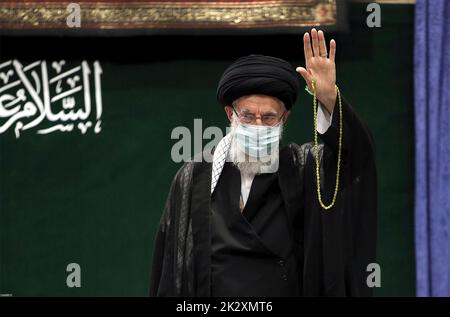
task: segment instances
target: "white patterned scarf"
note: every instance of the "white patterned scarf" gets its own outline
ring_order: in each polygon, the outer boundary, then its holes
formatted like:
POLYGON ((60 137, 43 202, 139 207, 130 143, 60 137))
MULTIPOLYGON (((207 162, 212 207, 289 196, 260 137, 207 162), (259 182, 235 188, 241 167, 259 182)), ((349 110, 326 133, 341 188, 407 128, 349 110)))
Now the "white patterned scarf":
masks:
POLYGON ((217 145, 213 155, 212 171, 211 184, 211 195, 212 195, 219 179, 226 161, 227 157, 230 147, 233 134, 229 133, 223 137, 217 145))

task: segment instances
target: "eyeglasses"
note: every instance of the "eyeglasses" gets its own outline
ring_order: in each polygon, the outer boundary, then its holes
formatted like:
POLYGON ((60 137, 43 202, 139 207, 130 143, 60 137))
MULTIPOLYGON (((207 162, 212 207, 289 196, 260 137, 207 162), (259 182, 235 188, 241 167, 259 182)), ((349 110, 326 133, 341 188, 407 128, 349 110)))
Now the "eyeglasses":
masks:
MULTIPOLYGON (((273 126, 280 122, 281 120, 284 116, 286 112, 286 109, 278 119, 278 116, 274 114, 266 114, 259 116, 260 119, 263 124, 264 125, 269 126, 273 126)), ((247 124, 255 124, 258 117, 253 113, 247 112, 242 112, 238 113, 234 107, 233 105, 233 110, 242 123, 247 124)))

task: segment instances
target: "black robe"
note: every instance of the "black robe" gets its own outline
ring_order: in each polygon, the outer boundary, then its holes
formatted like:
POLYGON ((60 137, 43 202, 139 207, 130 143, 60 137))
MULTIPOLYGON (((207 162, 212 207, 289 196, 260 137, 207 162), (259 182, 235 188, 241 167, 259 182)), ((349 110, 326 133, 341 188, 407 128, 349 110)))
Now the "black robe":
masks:
MULTIPOLYGON (((289 214, 284 202, 285 193, 280 186, 282 179, 279 172, 254 175, 248 199, 242 210, 240 205, 241 187, 241 177, 239 169, 230 162, 226 162, 211 199, 211 296, 220 297, 292 297, 300 295, 299 284, 299 256, 295 245, 293 232, 296 227, 288 218, 289 214)), ((291 155, 291 151, 282 149, 279 159, 283 160, 285 155, 291 155)))
MULTIPOLYGON (((372 296, 372 289, 367 286, 367 265, 376 262, 377 200, 377 184, 374 142, 369 130, 343 98, 343 143, 339 192, 334 207, 328 210, 321 209, 317 196, 314 146, 311 142, 300 146, 294 143, 289 144, 280 150, 280 162, 279 171, 280 185, 289 220, 294 224, 293 236, 298 257, 299 287, 302 296, 372 296), (281 155, 286 152, 290 155, 281 155)), ((184 164, 177 173, 172 183, 155 240, 150 287, 150 296, 211 296, 211 163, 193 161, 184 164)), ((339 105, 336 104, 331 125, 325 133, 319 135, 324 144, 319 144, 319 152, 322 199, 327 204, 331 201, 335 187, 339 131, 339 105)))

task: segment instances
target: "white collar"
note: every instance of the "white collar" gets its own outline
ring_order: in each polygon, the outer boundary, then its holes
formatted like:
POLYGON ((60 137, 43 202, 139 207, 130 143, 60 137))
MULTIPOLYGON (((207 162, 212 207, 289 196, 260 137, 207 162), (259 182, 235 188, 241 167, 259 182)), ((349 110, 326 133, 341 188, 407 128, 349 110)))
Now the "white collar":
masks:
MULTIPOLYGON (((211 183, 211 195, 212 195, 222 172, 225 163, 227 159, 231 144, 232 139, 232 135, 233 134, 229 133, 223 137, 219 142, 216 147, 213 156, 212 168, 211 183)), ((259 173, 272 173, 278 170, 279 159, 278 159, 271 163, 270 167, 264 169, 259 173)), ((247 176, 253 178, 254 175, 249 175, 247 176)))

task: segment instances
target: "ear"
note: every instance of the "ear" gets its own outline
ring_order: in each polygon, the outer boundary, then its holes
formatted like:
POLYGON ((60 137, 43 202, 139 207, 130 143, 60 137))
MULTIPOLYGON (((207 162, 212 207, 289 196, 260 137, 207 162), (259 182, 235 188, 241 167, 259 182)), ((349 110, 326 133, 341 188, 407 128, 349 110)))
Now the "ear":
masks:
POLYGON ((229 121, 231 122, 232 121, 233 109, 231 106, 227 105, 224 108, 225 111, 229 121))
POLYGON ((282 120, 283 122, 284 125, 287 121, 290 114, 290 111, 287 111, 284 115, 282 120))

